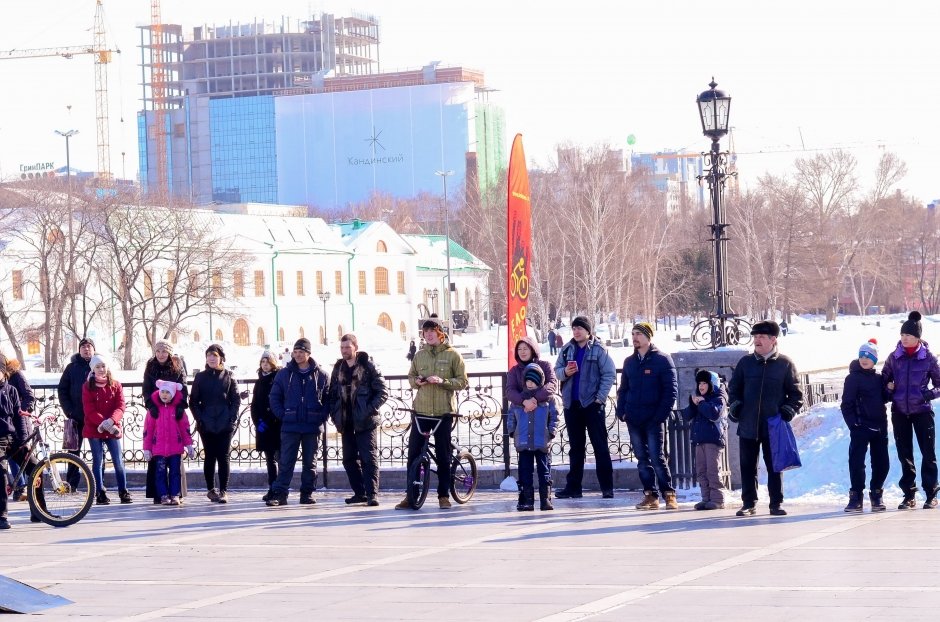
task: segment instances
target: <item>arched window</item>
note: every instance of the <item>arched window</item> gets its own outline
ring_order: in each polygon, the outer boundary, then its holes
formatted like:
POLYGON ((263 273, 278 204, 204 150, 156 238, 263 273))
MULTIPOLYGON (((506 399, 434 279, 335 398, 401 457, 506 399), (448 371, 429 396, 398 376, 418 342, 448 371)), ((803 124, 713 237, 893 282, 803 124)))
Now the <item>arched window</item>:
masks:
POLYGON ((178 343, 178 334, 176 330, 172 331, 170 335, 170 339, 171 343, 175 345, 176 344, 178 343))
POLYGON ((376 252, 381 253, 387 253, 387 246, 385 242, 381 240, 379 240, 376 245, 376 252))
POLYGON ((281 342, 285 341, 285 331, 283 327, 280 327, 278 331, 278 337, 281 342))
POLYGON ((393 330, 392 325, 392 321, 389 315, 383 312, 378 318, 378 325, 387 330, 391 332, 393 330))
POLYGON ((201 337, 199 332, 194 330, 193 337, 194 342, 198 342, 201 341, 201 337))
POLYGON ((340 341, 345 333, 344 329, 342 325, 338 325, 337 335, 337 339, 340 341))
POLYGON ((31 331, 27 336, 27 354, 34 355, 40 354, 40 350, 41 350, 39 338, 40 337, 39 333, 35 331, 31 331))
POLYGON ((240 318, 235 321, 233 329, 233 339, 236 345, 243 346, 247 346, 250 342, 248 322, 242 318, 240 318))
POLYGON ((402 321, 400 324, 399 329, 402 340, 407 340, 407 331, 406 324, 402 321))
POLYGON ((303 327, 301 325, 299 328, 299 337, 301 338, 305 337, 305 332, 303 327))
POLYGON ((263 328, 259 327, 256 332, 256 344, 263 347, 266 343, 265 337, 265 333, 263 328))
POLYGON ((216 329, 215 334, 215 340, 218 341, 223 341, 223 333, 220 329, 216 329))
POLYGON ((389 294, 388 271, 385 267, 377 267, 374 272, 375 276, 375 294, 389 294))

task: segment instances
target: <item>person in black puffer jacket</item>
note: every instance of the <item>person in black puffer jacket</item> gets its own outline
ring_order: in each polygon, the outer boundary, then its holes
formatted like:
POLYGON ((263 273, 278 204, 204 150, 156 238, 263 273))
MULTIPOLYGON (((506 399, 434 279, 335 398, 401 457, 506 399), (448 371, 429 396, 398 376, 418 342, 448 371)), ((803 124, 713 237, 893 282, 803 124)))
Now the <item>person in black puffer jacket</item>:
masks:
MULTIPOLYGON (((147 361, 144 372, 142 388, 142 399, 149 414, 156 418, 158 405, 153 403, 152 396, 156 390, 156 382, 160 380, 177 383, 183 386, 182 393, 182 400, 176 405, 176 413, 178 418, 182 417, 188 406, 188 389, 186 375, 179 358, 173 356, 173 345, 169 341, 159 340, 154 343, 154 356, 147 361)), ((156 461, 152 459, 148 463, 145 497, 153 499, 153 503, 158 505, 162 502, 156 491, 155 475, 156 471, 156 461)), ((185 496, 185 470, 180 478, 184 484, 181 490, 181 496, 185 496)))
POLYGON ((863 512, 863 493, 865 486, 865 459, 870 447, 872 474, 869 487, 872 512, 886 511, 882 497, 884 483, 889 471, 889 462, 886 402, 891 399, 885 388, 883 377, 875 368, 878 358, 877 341, 873 339, 859 347, 858 359, 851 362, 842 393, 841 412, 850 432, 849 459, 850 490, 848 503, 844 512, 863 512))
POLYGON ((278 474, 278 462, 279 458, 281 425, 279 420, 274 416, 270 406, 270 393, 276 373, 280 370, 276 356, 270 350, 265 350, 260 357, 258 372, 258 379, 253 390, 250 410, 251 418, 256 430, 256 449, 265 456, 267 472, 268 490, 261 501, 268 501, 273 495, 273 486, 278 474))
POLYGON ((223 349, 218 344, 211 344, 206 351, 206 364, 205 369, 197 373, 193 381, 190 403, 190 408, 204 447, 204 473, 208 491, 207 496, 212 502, 227 503, 227 486, 229 478, 231 441, 238 424, 240 400, 235 381, 230 372, 224 367, 225 355, 223 349), (218 463, 219 487, 215 488, 215 475, 216 465, 218 463))

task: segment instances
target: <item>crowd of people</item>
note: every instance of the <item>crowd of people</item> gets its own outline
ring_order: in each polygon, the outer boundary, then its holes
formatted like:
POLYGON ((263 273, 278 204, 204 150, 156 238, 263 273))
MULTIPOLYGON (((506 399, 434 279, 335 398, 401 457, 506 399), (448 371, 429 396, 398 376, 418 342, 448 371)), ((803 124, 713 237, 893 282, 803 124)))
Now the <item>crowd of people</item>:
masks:
MULTIPOLYGON (((730 495, 720 475, 730 421, 737 424, 742 492, 738 517, 757 513, 759 459, 766 464, 770 515, 784 516, 782 474, 775 466, 774 427, 791 421, 804 406, 795 364, 777 348, 781 327, 772 320, 753 324, 753 351, 741 357, 727 383, 713 370, 697 369, 693 394, 679 397, 676 368, 670 355, 654 346, 654 325, 638 321, 630 331, 634 352, 624 360, 614 416, 626 424, 644 493, 637 510, 678 509, 664 442, 666 422, 678 402, 689 404, 678 412, 689 421, 701 498, 695 510, 725 510, 730 495)), ((342 439, 342 462, 352 491, 345 503, 379 506, 378 413, 389 396, 386 378, 352 333, 340 339, 340 356, 329 372, 313 359, 310 340, 300 337, 287 357, 265 350, 261 356, 250 410, 258 450, 266 462, 268 488, 261 500, 271 507, 287 506, 299 454, 302 459, 298 504, 315 505, 317 451, 325 423, 331 419, 342 439)), ((518 511, 535 510, 536 475, 541 511, 553 510, 553 499, 580 499, 588 440, 593 447, 601 498, 614 498, 613 470, 608 447, 606 420, 607 397, 616 383, 616 365, 586 316, 572 320, 572 339, 559 345, 554 331, 548 340, 556 361, 542 360, 538 342, 527 336, 515 343, 514 362, 507 375, 507 432, 512 435, 518 455, 518 511), (553 491, 550 448, 562 417, 567 428, 569 467, 564 486, 553 491)), ((921 314, 912 311, 901 327, 899 341, 878 373, 879 349, 875 339, 861 345, 846 378, 840 407, 851 437, 848 459, 850 485, 847 512, 862 512, 867 457, 870 453, 871 477, 868 486, 871 511, 884 511, 883 487, 888 474, 888 402, 901 470, 902 510, 916 507, 915 437, 921 454, 921 477, 926 509, 937 507, 938 478, 932 400, 940 395, 940 365, 922 337, 921 314)), ((145 494, 155 505, 180 506, 186 493, 183 456, 195 458, 193 424, 204 453, 203 468, 208 500, 227 504, 232 439, 238 428, 240 397, 221 346, 212 343, 205 351, 205 364, 188 388, 184 370, 169 341, 159 340, 144 370, 143 397, 147 413, 143 428, 143 455, 148 464, 145 494)), ((112 502, 104 485, 104 451, 110 453, 120 503, 132 503, 122 459, 124 391, 90 338, 83 338, 60 378, 57 395, 65 416, 66 449, 78 454, 87 439, 92 455, 96 504, 112 502)), ((436 446, 450 448, 457 392, 469 386, 464 364, 437 318, 430 317, 421 324, 422 347, 410 349, 408 382, 414 391, 413 414, 439 422, 433 435, 436 446)), ((21 502, 36 460, 23 452, 36 399, 16 360, 0 355, 0 474, 14 486, 0 490, 0 529, 8 529, 8 497, 21 502)), ((439 508, 449 509, 450 452, 436 452, 439 508)), ((425 439, 414 424, 408 440, 408 464, 417 457, 425 439)), ((411 508, 406 497, 395 509, 411 508)))

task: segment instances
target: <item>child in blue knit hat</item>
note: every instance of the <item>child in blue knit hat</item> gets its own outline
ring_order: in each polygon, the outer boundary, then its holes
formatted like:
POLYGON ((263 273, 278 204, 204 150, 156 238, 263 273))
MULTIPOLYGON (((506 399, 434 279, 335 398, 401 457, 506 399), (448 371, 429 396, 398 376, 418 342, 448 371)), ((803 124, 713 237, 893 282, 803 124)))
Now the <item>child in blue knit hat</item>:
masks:
MULTIPOLYGON (((537 470, 539 483, 540 510, 552 510, 550 473, 551 465, 550 444, 557 430, 559 408, 556 395, 551 396, 547 402, 538 402, 534 410, 528 412, 523 406, 511 405, 507 418, 507 430, 514 438, 519 461, 518 472, 521 492, 517 511, 534 511, 533 464, 537 470)), ((526 390, 533 392, 545 384, 545 374, 539 365, 533 361, 524 367, 524 379, 526 390)))

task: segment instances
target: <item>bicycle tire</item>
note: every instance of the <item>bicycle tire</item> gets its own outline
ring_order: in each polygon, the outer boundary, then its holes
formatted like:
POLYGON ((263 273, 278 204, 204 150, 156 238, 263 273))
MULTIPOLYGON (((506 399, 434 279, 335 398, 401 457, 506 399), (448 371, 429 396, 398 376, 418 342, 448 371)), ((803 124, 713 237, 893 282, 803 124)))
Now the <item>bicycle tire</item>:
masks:
POLYGON ((88 465, 81 459, 69 453, 57 452, 52 454, 35 468, 30 476, 27 488, 27 499, 32 514, 39 517, 42 522, 55 527, 66 527, 76 523, 86 516, 93 504, 95 488, 93 475, 88 465), (78 469, 79 483, 74 489, 66 483, 66 473, 69 465, 73 465, 78 469), (46 503, 42 506, 37 499, 37 491, 41 488, 46 503), (51 474, 54 469, 58 474, 59 486, 57 487, 51 474))
POLYGON ((411 508, 418 511, 424 504, 428 494, 430 482, 430 461, 426 455, 415 460, 408 470, 407 479, 406 497, 411 508))
POLYGON ((450 491, 453 498, 458 504, 465 504, 471 499, 478 485, 477 470, 477 465, 475 459, 469 452, 464 450, 459 452, 452 461, 450 491))

